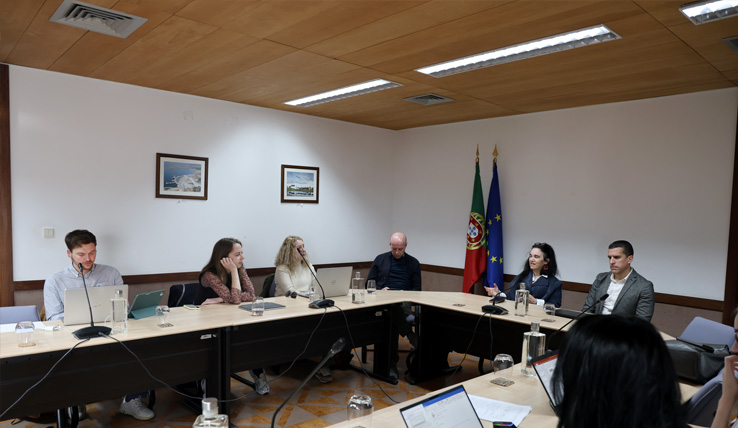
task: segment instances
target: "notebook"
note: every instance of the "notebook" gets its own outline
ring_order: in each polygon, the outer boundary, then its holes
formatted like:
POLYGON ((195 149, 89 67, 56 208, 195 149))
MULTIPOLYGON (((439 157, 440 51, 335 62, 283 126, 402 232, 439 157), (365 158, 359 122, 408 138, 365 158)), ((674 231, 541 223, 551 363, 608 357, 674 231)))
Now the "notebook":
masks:
POLYGON ((102 323, 111 314, 112 310, 111 300, 115 295, 115 290, 121 290, 124 297, 128 298, 128 285, 116 285, 114 286, 88 287, 87 290, 89 294, 90 303, 89 307, 85 292, 85 288, 78 288, 66 289, 64 292, 64 313, 63 322, 65 325, 90 324, 90 305, 92 308, 93 320, 97 323, 102 323))
POLYGON ((554 394, 554 386, 552 382, 554 370, 555 370, 558 359, 558 351, 550 351, 543 354, 543 355, 532 360, 532 363, 539 380, 541 383, 548 396, 550 404, 554 412, 558 415, 557 409, 559 403, 555 401, 554 394))
MULTIPOLYGON (((326 268, 319 269, 316 275, 320 284, 321 284, 325 293, 325 298, 328 298, 348 295, 351 283, 351 279, 353 269, 350 265, 346 267, 326 268)), ((315 291, 320 294, 320 289, 315 291)))
POLYGON ((555 310, 555 315, 560 317, 564 317, 570 319, 574 319, 581 316, 587 316, 594 314, 590 312, 584 312, 576 310, 572 310, 568 309, 559 308, 555 310))
POLYGON ((407 428, 482 428, 483 426, 463 386, 460 385, 399 410, 407 428))
MULTIPOLYGON (((264 310, 278 309, 285 308, 285 305, 280 304, 272 302, 265 301, 264 304, 264 310)), ((251 312, 252 308, 252 303, 247 303, 249 304, 243 304, 238 307, 242 309, 251 312)))
POLYGON ((156 315, 155 314, 156 308, 160 303, 165 291, 163 289, 136 295, 130 306, 129 313, 129 318, 136 319, 140 319, 156 315))

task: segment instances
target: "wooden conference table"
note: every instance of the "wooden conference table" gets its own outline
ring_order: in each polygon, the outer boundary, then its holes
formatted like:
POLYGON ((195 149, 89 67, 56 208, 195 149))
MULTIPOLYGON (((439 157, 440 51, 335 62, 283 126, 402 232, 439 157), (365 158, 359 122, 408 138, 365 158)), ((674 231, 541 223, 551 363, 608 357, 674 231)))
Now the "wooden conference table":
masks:
MULTIPOLYGON (((154 317, 129 321, 128 332, 114 336, 140 358, 152 375, 172 385, 207 378, 208 395, 228 399, 231 373, 247 369, 291 362, 309 343, 304 357, 323 355, 339 337, 347 337, 347 321, 354 346, 375 345, 372 371, 382 378, 388 375, 390 363, 390 342, 398 337, 391 321, 391 307, 404 302, 412 302, 418 308, 417 327, 421 346, 418 353, 420 374, 425 377, 437 376, 445 366, 447 352, 451 350, 486 357, 502 352, 509 353, 519 362, 523 331, 529 330, 530 322, 546 317, 540 307, 532 306, 528 317, 482 315, 481 306, 489 303, 486 297, 461 293, 380 291, 362 304, 352 304, 348 297, 334 298, 338 307, 325 310, 308 309, 305 298, 275 297, 266 300, 285 305, 285 309, 265 311, 262 317, 252 317, 249 312, 227 304, 203 306, 199 312, 173 307, 169 316, 173 327, 159 328, 154 317), (311 341, 307 340, 318 323, 322 322, 311 341)), ((91 402, 120 397, 128 393, 158 388, 163 385, 150 377, 131 354, 113 339, 95 338, 80 345, 68 354, 47 378, 4 415, 5 419, 91 402)), ((0 413, 4 411, 45 374, 77 341, 71 333, 82 326, 66 326, 60 331, 35 331, 36 346, 21 349, 13 332, 0 334, 0 413)), ((546 333, 565 325, 568 319, 558 319, 551 323, 541 323, 546 333)), ((512 311, 511 303, 505 302, 501 305, 512 311)))

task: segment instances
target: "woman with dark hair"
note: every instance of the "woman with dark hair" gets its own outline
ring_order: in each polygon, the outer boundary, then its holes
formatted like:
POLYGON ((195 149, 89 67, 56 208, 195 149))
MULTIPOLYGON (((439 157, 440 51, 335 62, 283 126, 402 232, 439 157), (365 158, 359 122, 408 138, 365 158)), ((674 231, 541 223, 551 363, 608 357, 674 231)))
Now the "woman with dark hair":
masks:
MULTIPOLYGON (((734 408, 738 405, 738 380, 734 372, 738 371, 738 307, 733 312, 734 325, 736 342, 734 342, 731 349, 732 355, 725 357, 725 366, 722 377, 722 393, 711 428, 726 428, 731 426, 730 418, 734 408)), ((735 420, 732 426, 736 426, 735 420)))
POLYGON ((626 318, 616 315, 592 315, 579 320, 565 336, 552 381, 554 388, 554 401, 558 402, 559 428, 614 428, 631 427, 654 428, 676 428, 687 427, 685 412, 681 403, 681 394, 676 373, 668 350, 658 331, 648 322, 637 318, 626 318))
MULTIPOLYGON (((556 276, 558 272, 555 253, 552 247, 546 243, 534 243, 529 253, 528 258, 524 265, 522 272, 513 279, 510 289, 506 292, 513 297, 519 288, 521 282, 525 283, 527 291, 529 289, 529 302, 532 304, 544 305, 546 303, 551 303, 560 308, 562 301, 562 283, 556 276)), ((495 297, 499 295, 501 297, 506 297, 505 293, 501 293, 496 283, 491 287, 484 287, 489 296, 495 297)))
MULTIPOLYGON (((241 242, 234 238, 223 238, 216 242, 209 261, 202 270, 199 277, 199 286, 195 298, 195 305, 205 305, 223 303, 239 304, 243 302, 252 302, 255 298, 255 293, 253 285, 247 274, 243 264, 244 256, 241 242)), ((251 371, 257 393, 264 395, 271 391, 263 369, 259 368, 251 371)))

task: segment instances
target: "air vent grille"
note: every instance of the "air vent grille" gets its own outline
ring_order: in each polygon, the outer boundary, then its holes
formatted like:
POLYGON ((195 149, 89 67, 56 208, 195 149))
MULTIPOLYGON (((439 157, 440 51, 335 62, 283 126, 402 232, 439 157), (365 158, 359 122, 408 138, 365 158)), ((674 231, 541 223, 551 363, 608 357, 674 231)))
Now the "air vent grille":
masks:
POLYGON ((727 38, 721 40, 728 45, 734 52, 738 53, 738 36, 735 36, 727 38))
POLYGON ((147 21, 147 19, 103 8, 78 1, 68 0, 64 0, 50 19, 50 21, 121 38, 127 37, 147 21))
POLYGON ((453 99, 441 96, 433 93, 426 94, 407 98, 404 98, 404 100, 423 105, 432 105, 454 101, 453 99))

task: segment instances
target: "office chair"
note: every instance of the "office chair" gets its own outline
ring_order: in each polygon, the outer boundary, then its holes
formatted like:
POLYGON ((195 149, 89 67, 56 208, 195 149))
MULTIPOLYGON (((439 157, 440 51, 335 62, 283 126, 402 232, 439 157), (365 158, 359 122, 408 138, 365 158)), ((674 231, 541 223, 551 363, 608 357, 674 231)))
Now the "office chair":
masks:
POLYGON ((40 316, 36 305, 27 305, 25 306, 16 306, 0 307, 0 324, 14 324, 23 321, 41 321, 40 316))
POLYGON ((276 274, 268 274, 263 281, 262 290, 259 296, 265 298, 270 297, 274 297, 275 283, 274 278, 276 274))
POLYGON ((695 317, 685 329, 680 337, 686 340, 699 343, 716 344, 725 344, 731 348, 735 340, 735 332, 732 326, 727 325, 700 317, 695 317))

